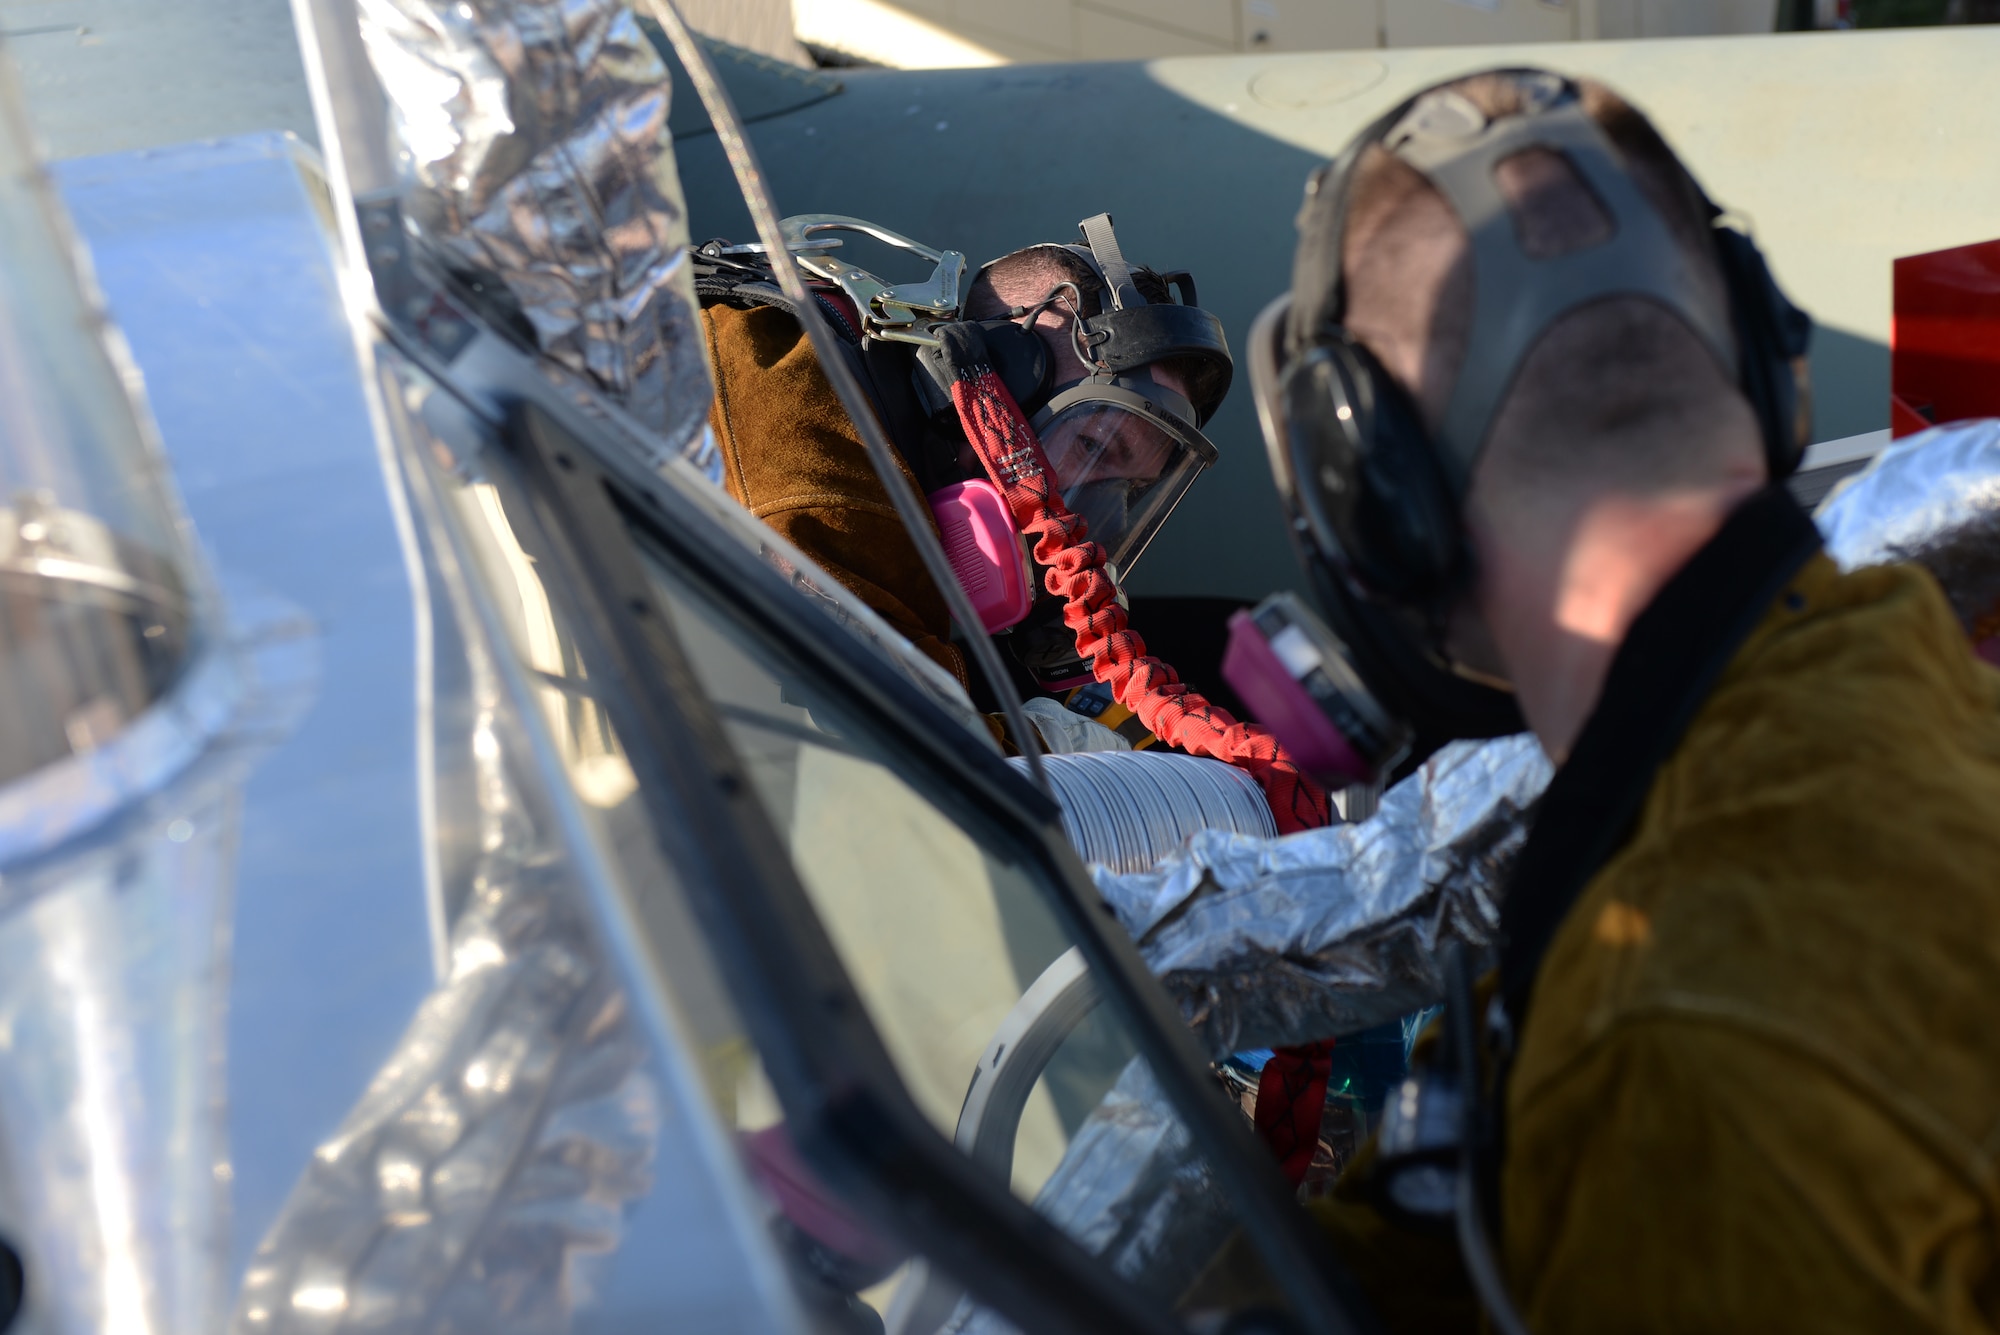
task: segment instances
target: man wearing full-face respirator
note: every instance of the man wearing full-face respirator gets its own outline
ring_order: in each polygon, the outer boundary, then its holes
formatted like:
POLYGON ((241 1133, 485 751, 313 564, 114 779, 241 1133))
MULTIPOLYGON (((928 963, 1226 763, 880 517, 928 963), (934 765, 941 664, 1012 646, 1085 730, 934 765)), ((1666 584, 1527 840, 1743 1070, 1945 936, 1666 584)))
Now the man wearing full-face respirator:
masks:
MULTIPOLYGON (((876 225, 825 216, 794 220, 802 267, 833 278, 815 289, 907 470, 929 501, 945 550, 984 624, 999 637, 1034 688, 1049 697, 1029 704, 1038 729, 1061 750, 1060 730, 1102 733, 1089 718, 1122 733, 1097 745, 1166 744, 1238 764, 1261 782, 1281 831, 1325 823, 1326 800, 1261 729, 1238 722, 1183 685, 1127 625, 1118 584, 1217 451, 1200 430, 1228 390, 1233 366, 1219 321, 1198 307, 1188 274, 1156 274, 1125 261, 1108 214, 1082 222, 1079 243, 1030 246, 984 266, 960 294, 955 254, 923 251, 940 265, 930 285, 895 289, 811 247, 837 229, 922 249, 876 225)), ((965 679, 942 598, 931 584, 757 248, 711 243, 694 253, 717 389, 713 416, 730 491, 827 568, 935 660, 965 679)))
POLYGON ((1447 1013, 1354 1169, 1316 1210, 1394 1330, 1501 1331, 1989 1330, 2000 1326, 2000 1243, 1990 1165, 2000 1091, 2000 1035, 1988 1013, 2000 972, 2000 677, 1977 659, 1933 577, 1912 565, 1839 572, 1782 484, 1804 449, 1806 322, 1642 116, 1601 86, 1509 69, 1426 90, 1377 121, 1308 188, 1292 292, 1253 331, 1249 360, 1277 476, 1319 607, 1274 600, 1237 625, 1231 680, 1308 766, 1330 781, 1369 779, 1445 741, 1530 728, 1556 767, 1506 890, 1495 970, 1480 984, 1462 955, 1447 971, 1447 1013))
MULTIPOLYGON (((1233 367, 1219 321, 1196 306, 1193 279, 1127 265, 1106 214, 1084 221, 1079 244, 1032 245, 984 266, 960 293, 961 256, 930 251, 862 220, 816 216, 786 220, 811 288, 912 483, 929 501, 942 546, 983 625, 961 630, 994 633, 1033 690, 1028 717, 1050 750, 1070 750, 1079 731, 1094 749, 1164 742, 1239 765, 1259 781, 1281 830, 1325 824, 1326 799, 1263 730, 1239 723, 1183 685, 1125 624, 1118 583, 1217 451, 1201 432, 1229 387, 1233 367), (921 251, 938 266, 931 283, 890 289, 820 243, 838 230, 921 251)), ((947 611, 759 248, 710 243, 693 254, 717 393, 712 416, 728 490, 969 687, 947 611)), ((786 1212, 820 1257, 838 1256, 842 1294, 876 1283, 902 1253, 807 1225, 830 1217, 825 1203, 786 1212)), ((787 1192, 817 1192, 778 1130, 752 1149, 787 1192)), ((794 806, 807 810, 819 799, 803 779, 794 806)), ((940 945, 965 954, 981 947, 959 938, 940 945)))

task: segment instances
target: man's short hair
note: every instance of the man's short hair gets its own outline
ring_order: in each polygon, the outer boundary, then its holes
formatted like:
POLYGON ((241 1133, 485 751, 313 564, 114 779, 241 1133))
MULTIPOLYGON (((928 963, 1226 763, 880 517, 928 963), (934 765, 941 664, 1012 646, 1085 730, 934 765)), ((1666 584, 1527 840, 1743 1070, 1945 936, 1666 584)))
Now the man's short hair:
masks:
MULTIPOLYGON (((1736 369, 1721 366, 1683 320, 1644 298, 1613 297, 1561 316, 1529 352, 1490 427, 1524 418, 1549 429, 1507 433, 1505 469, 1513 482, 1534 487, 1583 473, 1610 474, 1637 488, 1668 486, 1703 479, 1738 441, 1747 403, 1735 388, 1736 369)), ((1449 204, 1423 174, 1377 144, 1362 152, 1350 179, 1341 265, 1346 295, 1344 322, 1411 391, 1429 428, 1437 430, 1468 350, 1475 286, 1465 230, 1449 204)), ((1636 185, 1682 248, 1706 297, 1727 320, 1728 294, 1712 240, 1709 210, 1697 184, 1647 118, 1611 90, 1590 80, 1577 80, 1580 102, 1623 159, 1636 185)), ((1495 182, 1511 207, 1518 245, 1530 258, 1560 256, 1607 238, 1616 223, 1568 160, 1548 149, 1531 148, 1498 163, 1495 182)), ((1493 71, 1443 85, 1493 119, 1527 110, 1529 91, 1520 75, 1493 71)), ((1331 227, 1335 201, 1311 198, 1301 216, 1301 228, 1331 227)), ((1331 301, 1331 284, 1299 294, 1304 325, 1331 301)), ((1307 273, 1310 239, 1301 252, 1300 278, 1307 273)))
MULTIPOLYGON (((1088 317, 1102 313, 1104 284, 1088 261, 1067 245, 1044 243, 1020 249, 983 265, 968 288, 965 313, 974 320, 1001 317, 1011 308, 1033 305, 1052 293, 1062 282, 1074 283, 1078 288, 1082 314, 1088 317)), ((1131 270, 1134 284, 1149 303, 1171 301, 1168 285, 1150 268, 1135 265, 1131 270)))
MULTIPOLYGON (((1088 319, 1103 312, 1104 284, 1089 262, 1073 249, 1057 243, 1044 243, 1014 251, 981 267, 968 288, 964 313, 974 320, 1004 317, 1010 310, 1037 305, 1064 283, 1076 284, 1079 312, 1088 319)), ((1188 387, 1190 399, 1196 403, 1213 402, 1221 397, 1221 386, 1213 381, 1225 372, 1214 363, 1197 357, 1174 357, 1160 362, 1188 387)), ((1069 347, 1069 307, 1061 303, 1040 317, 1036 325, 1059 353, 1069 347)), ((1174 299, 1170 287, 1156 271, 1146 266, 1132 266, 1132 282, 1148 303, 1169 303, 1174 299)), ((1080 373, 1081 364, 1072 356, 1071 373, 1080 373)))

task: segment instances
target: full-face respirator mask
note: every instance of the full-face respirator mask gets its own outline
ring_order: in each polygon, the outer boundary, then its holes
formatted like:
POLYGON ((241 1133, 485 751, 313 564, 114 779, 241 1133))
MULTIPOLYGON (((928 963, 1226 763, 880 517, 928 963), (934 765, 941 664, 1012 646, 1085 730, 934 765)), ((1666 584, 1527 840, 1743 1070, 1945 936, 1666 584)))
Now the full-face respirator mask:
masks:
POLYGON ((1292 294, 1271 304, 1252 327, 1248 357, 1260 422, 1293 540, 1318 607, 1285 593, 1233 618, 1223 672, 1244 701, 1314 777, 1333 787, 1384 780, 1451 739, 1491 737, 1525 729, 1510 689, 1460 665, 1447 647, 1447 624, 1471 592, 1475 572, 1460 513, 1479 453, 1522 363, 1551 324, 1581 306, 1619 296, 1650 300, 1679 317, 1737 380, 1759 419, 1773 481, 1795 470, 1809 432, 1809 395, 1803 372, 1811 321, 1782 295, 1754 243, 1709 205, 1714 253, 1728 292, 1722 309, 1568 79, 1522 70, 1523 112, 1491 119, 1449 89, 1421 92, 1370 126, 1308 187, 1292 294), (1437 432, 1429 432, 1411 396, 1344 327, 1343 238, 1351 176, 1364 151, 1378 145, 1424 175, 1455 211, 1469 238, 1475 287, 1468 352, 1437 432), (1535 148, 1560 154, 1612 222, 1609 239, 1545 259, 1525 255, 1494 171, 1507 158, 1535 148))
MULTIPOLYGON (((994 370, 1036 435, 1066 506, 1085 520, 1090 539, 1103 547, 1115 582, 1122 582, 1197 477, 1218 457, 1202 430, 1227 391, 1233 367, 1221 324, 1196 305, 1192 277, 1182 272, 1158 280, 1178 301, 1147 301, 1119 248, 1109 214, 1080 223, 1083 244, 1060 247, 1095 277, 1094 291, 1065 280, 1035 305, 976 323, 994 370), (1055 360, 1035 324, 1050 309, 1069 318, 1068 336, 1087 375, 1059 383, 1055 360), (1199 369, 1185 392, 1152 373, 1161 361, 1199 369)), ((1062 600, 1044 594, 1000 492, 969 451, 959 451, 959 479, 928 494, 947 554, 989 633, 1004 633, 1018 661, 1047 689, 1063 689, 1092 680, 1062 615, 1062 600)), ((917 354, 916 388, 932 419, 955 429, 957 409, 951 396, 952 372, 934 345, 917 354)))

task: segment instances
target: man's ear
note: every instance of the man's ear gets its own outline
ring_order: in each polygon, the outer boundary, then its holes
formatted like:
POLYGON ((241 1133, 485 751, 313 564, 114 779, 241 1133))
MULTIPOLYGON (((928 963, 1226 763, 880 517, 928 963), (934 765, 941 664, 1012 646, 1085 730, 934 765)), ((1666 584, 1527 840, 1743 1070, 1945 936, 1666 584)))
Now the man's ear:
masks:
POLYGON ((1076 350, 1071 321, 1067 308, 1051 308, 1060 318, 1059 323, 1051 323, 1050 314, 1046 312, 1036 323, 1034 332, 1041 340, 1048 354, 1050 373, 1050 386, 1055 390, 1089 377, 1093 369, 1081 359, 1076 350))

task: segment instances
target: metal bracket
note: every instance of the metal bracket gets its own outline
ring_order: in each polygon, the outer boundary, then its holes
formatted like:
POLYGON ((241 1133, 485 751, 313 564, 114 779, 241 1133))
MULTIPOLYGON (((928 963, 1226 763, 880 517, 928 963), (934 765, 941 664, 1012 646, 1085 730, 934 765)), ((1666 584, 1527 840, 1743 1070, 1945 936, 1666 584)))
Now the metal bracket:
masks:
POLYGON ((865 336, 926 345, 940 342, 929 327, 959 318, 966 261, 961 251, 938 251, 874 223, 844 215, 808 214, 784 218, 779 225, 787 249, 806 272, 840 287, 860 312, 865 336), (934 262, 934 271, 927 281, 891 286, 858 266, 833 258, 826 253, 843 243, 822 233, 848 232, 866 236, 934 262))

